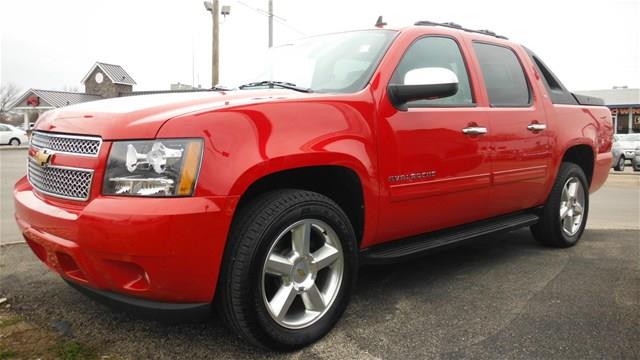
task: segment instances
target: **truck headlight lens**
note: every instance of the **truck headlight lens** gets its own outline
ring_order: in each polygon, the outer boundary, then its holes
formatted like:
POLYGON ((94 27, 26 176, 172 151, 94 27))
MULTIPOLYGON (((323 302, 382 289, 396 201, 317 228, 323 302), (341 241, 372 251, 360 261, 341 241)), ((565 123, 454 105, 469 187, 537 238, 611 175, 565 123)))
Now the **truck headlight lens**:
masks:
POLYGON ((121 141, 113 142, 110 153, 104 178, 103 189, 103 195, 109 195, 150 196, 155 197, 187 196, 192 195, 199 171, 202 154, 202 139, 158 139, 147 141, 121 141))

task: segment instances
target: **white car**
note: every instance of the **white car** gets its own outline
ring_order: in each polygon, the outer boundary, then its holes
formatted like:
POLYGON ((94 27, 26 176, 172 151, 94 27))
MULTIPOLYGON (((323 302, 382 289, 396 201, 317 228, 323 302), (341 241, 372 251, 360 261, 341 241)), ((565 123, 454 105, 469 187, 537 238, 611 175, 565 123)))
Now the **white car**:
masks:
POLYGON ((11 125, 7 124, 0 124, 0 144, 2 145, 7 144, 17 146, 21 144, 25 144, 28 143, 28 137, 25 131, 11 125))

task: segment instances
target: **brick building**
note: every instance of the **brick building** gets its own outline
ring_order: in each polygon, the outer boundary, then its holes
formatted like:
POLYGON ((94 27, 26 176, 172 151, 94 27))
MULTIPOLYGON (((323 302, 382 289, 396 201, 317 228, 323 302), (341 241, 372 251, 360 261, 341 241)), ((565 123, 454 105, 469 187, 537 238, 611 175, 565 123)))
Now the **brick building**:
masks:
POLYGON ((27 129, 29 122, 34 122, 42 112, 53 109, 69 105, 90 101, 123 96, 134 94, 132 86, 137 84, 133 79, 122 67, 118 65, 96 62, 81 81, 85 88, 85 93, 36 89, 30 89, 24 92, 9 108, 9 110, 23 114, 24 125, 27 129))
POLYGON ((84 85, 86 94, 98 95, 104 98, 110 98, 122 96, 133 91, 133 87, 136 83, 133 79, 121 66, 117 65, 96 62, 93 66, 81 81, 84 85))

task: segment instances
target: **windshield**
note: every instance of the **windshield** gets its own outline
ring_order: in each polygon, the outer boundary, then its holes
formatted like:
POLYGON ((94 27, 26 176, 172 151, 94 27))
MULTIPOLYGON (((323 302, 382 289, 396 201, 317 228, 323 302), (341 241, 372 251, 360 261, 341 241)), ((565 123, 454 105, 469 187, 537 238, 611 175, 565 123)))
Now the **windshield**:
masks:
MULTIPOLYGON (((235 85, 237 86, 254 82, 273 81, 292 84, 300 88, 305 88, 315 92, 336 92, 343 93, 359 91, 366 85, 391 41, 395 35, 397 31, 385 30, 368 30, 339 33, 306 38, 295 42, 270 49, 267 53, 266 58, 258 58, 255 68, 261 69, 257 75, 235 85)), ((264 84, 251 84, 242 88, 271 87, 264 84)))

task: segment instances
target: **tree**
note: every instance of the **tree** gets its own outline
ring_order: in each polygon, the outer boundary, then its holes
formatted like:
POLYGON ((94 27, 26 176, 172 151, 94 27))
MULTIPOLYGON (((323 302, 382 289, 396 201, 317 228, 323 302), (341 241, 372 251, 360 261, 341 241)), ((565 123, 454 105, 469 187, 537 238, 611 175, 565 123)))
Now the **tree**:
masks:
POLYGON ((3 113, 7 111, 10 104, 15 101, 19 93, 19 88, 11 83, 10 83, 0 86, 0 113, 3 113))

